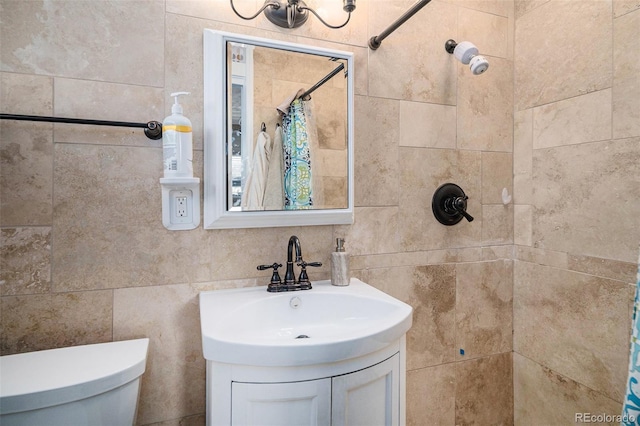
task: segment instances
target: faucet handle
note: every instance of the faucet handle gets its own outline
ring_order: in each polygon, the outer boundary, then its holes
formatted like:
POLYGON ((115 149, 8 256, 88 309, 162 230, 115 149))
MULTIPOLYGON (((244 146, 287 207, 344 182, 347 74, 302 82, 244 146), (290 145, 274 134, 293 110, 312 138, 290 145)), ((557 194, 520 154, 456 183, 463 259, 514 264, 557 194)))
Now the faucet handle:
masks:
POLYGON ((283 265, 276 262, 271 265, 261 265, 257 266, 257 270, 275 269, 276 270, 280 267, 284 266, 283 265))
POLYGON ((270 283, 273 284, 281 284, 281 279, 278 272, 278 268, 283 266, 283 265, 276 262, 271 265, 261 265, 257 266, 257 270, 260 270, 273 269, 274 271, 272 275, 270 283))
POLYGON ((314 267, 318 267, 322 266, 322 262, 311 262, 307 263, 306 261, 302 260, 296 264, 301 267, 301 271, 299 276, 298 283, 303 286, 307 286, 303 289, 310 289, 311 285, 306 271, 306 267, 309 266, 314 267))
POLYGON ((297 263, 297 265, 304 269, 305 268, 308 266, 313 267, 320 267, 322 266, 322 262, 307 262, 303 260, 301 262, 297 263))

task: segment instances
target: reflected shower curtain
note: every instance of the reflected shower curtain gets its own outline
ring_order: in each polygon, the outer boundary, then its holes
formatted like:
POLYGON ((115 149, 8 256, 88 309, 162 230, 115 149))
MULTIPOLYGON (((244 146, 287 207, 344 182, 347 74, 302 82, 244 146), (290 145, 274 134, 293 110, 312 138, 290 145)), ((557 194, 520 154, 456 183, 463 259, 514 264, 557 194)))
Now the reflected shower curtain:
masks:
POLYGON ((629 369, 626 397, 624 403, 621 424, 626 425, 638 425, 640 420, 640 258, 638 264, 637 284, 635 294, 630 352, 629 369))
POLYGON ((303 103, 301 99, 295 99, 289 108, 288 113, 283 116, 283 124, 284 184, 285 210, 310 209, 313 205, 313 194, 310 139, 307 129, 308 123, 305 116, 303 103))

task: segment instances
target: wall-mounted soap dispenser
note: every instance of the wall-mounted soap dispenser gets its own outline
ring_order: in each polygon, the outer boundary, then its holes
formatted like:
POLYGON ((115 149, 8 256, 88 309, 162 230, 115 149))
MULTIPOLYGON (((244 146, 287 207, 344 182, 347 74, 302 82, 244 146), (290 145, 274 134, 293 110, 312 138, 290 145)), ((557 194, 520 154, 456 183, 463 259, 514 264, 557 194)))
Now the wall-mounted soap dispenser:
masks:
POLYGON ((200 179, 193 176, 192 126, 190 121, 182 114, 183 109, 178 100, 178 96, 190 94, 187 92, 177 92, 170 95, 176 99, 172 107, 172 114, 163 120, 163 151, 164 177, 159 180, 162 187, 162 213, 163 225, 170 230, 189 230, 198 227, 200 222, 200 179))

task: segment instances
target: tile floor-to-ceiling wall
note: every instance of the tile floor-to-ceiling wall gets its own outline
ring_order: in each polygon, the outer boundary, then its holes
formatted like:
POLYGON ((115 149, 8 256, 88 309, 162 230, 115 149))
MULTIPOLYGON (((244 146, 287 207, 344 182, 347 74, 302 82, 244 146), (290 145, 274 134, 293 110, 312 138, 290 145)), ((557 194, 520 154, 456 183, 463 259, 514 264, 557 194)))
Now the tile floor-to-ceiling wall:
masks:
MULTIPOLYGON (((300 237, 305 258, 328 263, 335 236, 346 237, 355 275, 414 306, 414 326, 408 337, 407 407, 409 424, 508 424, 513 422, 512 360, 513 228, 514 206, 501 204, 502 188, 512 193, 514 3, 509 0, 435 0, 386 40, 378 51, 369 51, 366 41, 411 7, 413 0, 360 0, 347 28, 329 31, 312 17, 306 26, 292 31, 276 28, 262 17, 250 22, 234 17, 227 0, 72 1, 0 0, 0 112, 133 121, 160 120, 169 113, 169 93, 183 89, 192 93, 182 103, 194 126, 195 175, 202 177, 202 30, 211 28, 355 52, 355 224, 348 226, 219 230, 167 231, 162 227, 159 182, 162 172, 161 142, 148 140, 139 130, 9 121, 0 123, 1 354, 148 336, 151 342, 138 415, 138 424, 203 424, 205 372, 200 343, 197 295, 200 290, 266 284, 269 275, 255 271, 255 265, 283 260, 289 235, 300 237), (460 184, 470 198, 469 211, 476 220, 445 228, 433 219, 430 204, 433 191, 445 181, 460 184), (443 49, 446 39, 474 41, 492 64, 487 74, 474 76, 443 49)), ((519 201, 518 206, 531 209, 533 235, 552 225, 536 222, 536 204, 519 201)), ((261 0, 236 0, 237 8, 248 13, 258 9, 261 0)), ((519 253, 517 275, 529 274, 528 264, 519 253)), ((313 272, 311 279, 329 278, 328 266, 313 272)), ((327 10, 336 8, 336 2, 325 1, 327 10)), ((516 107, 519 119, 522 111, 535 105, 516 107)))
POLYGON ((626 386, 630 319, 640 232, 640 50, 640 2, 623 0, 540 1, 518 0, 516 6, 514 73, 514 202, 514 380, 515 424, 571 424, 580 413, 620 414, 626 386))

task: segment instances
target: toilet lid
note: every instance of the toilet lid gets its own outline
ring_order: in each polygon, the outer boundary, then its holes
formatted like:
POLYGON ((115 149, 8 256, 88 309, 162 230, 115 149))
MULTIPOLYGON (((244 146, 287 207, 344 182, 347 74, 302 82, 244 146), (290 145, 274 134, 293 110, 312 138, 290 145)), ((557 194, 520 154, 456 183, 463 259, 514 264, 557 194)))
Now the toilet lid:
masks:
POLYGON ((0 356, 0 413, 7 414, 48 407, 86 398, 114 389, 136 379, 144 373, 149 339, 140 339, 70 347, 4 356, 0 356))

